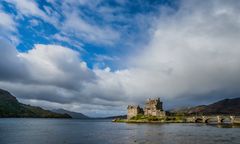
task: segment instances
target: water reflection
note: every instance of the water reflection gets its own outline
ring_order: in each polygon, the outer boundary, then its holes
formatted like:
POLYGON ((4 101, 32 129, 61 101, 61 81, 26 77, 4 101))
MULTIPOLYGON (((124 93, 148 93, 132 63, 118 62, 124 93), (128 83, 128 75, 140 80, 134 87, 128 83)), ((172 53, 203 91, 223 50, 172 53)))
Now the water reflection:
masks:
POLYGON ((47 119, 0 119, 0 144, 74 144, 96 144, 94 143, 115 144, 145 144, 149 143, 154 144, 180 144, 203 144, 212 144, 219 143, 217 144, 239 143, 240 139, 240 129, 239 125, 234 125, 226 124, 222 125, 214 124, 201 124, 203 123, 195 124, 137 124, 113 123, 111 121, 101 120, 96 121, 80 120, 69 120, 47 119))
POLYGON ((225 124, 217 124, 216 127, 221 128, 240 128, 240 125, 236 124, 227 123, 225 124))

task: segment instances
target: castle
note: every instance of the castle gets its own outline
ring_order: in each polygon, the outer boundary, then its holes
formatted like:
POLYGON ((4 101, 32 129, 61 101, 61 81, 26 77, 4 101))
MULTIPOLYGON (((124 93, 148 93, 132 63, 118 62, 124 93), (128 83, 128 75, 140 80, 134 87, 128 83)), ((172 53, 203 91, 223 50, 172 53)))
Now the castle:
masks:
POLYGON ((150 98, 146 101, 144 109, 140 108, 142 107, 130 105, 126 108, 128 109, 127 118, 130 119, 133 117, 138 115, 139 114, 144 114, 146 116, 153 116, 162 117, 166 116, 166 114, 164 110, 163 112, 162 103, 160 100, 160 98, 154 99, 150 99, 150 98))

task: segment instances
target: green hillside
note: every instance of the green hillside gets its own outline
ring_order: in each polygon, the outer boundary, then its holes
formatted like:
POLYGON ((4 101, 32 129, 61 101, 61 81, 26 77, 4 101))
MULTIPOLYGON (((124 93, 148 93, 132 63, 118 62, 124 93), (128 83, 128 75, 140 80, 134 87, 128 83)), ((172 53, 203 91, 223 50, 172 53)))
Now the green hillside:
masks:
POLYGON ((32 106, 19 103, 17 99, 7 91, 3 90, 0 89, 0 117, 22 117, 41 118, 70 118, 72 117, 67 114, 60 114, 52 112, 48 110, 45 110, 39 107, 32 106))

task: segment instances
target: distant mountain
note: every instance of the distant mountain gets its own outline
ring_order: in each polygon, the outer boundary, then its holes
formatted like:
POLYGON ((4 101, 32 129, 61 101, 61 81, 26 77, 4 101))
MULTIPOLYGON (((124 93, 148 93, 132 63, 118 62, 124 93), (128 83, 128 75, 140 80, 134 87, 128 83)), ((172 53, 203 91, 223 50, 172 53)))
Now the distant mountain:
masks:
POLYGON ((65 113, 69 115, 74 119, 114 119, 119 118, 126 119, 127 117, 127 115, 110 116, 108 117, 89 117, 81 113, 74 112, 63 109, 56 109, 51 111, 58 113, 63 114, 65 113))
POLYGON ((0 89, 0 118, 3 117, 22 117, 41 118, 70 118, 72 117, 67 114, 60 114, 52 112, 48 110, 45 110, 39 107, 32 106, 20 103, 16 98, 7 91, 0 89))
POLYGON ((77 119, 91 119, 89 117, 81 113, 73 112, 62 109, 56 109, 51 111, 62 114, 67 114, 71 116, 72 118, 77 119))
POLYGON ((127 117, 127 115, 118 115, 120 116, 116 116, 104 117, 100 119, 115 119, 119 118, 122 119, 126 119, 127 117))
POLYGON ((203 114, 207 115, 218 114, 227 114, 240 115, 240 98, 234 98, 232 99, 225 99, 214 103, 209 105, 202 105, 194 107, 178 109, 173 110, 170 112, 179 113, 183 113, 191 115, 196 114, 203 114))

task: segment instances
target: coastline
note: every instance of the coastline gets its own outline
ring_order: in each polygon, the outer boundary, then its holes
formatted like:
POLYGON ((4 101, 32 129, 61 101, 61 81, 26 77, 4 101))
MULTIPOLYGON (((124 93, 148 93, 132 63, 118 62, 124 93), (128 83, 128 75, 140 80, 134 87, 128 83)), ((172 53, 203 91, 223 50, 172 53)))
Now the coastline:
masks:
POLYGON ((181 120, 167 120, 169 121, 165 120, 150 120, 146 119, 138 120, 129 119, 131 120, 125 119, 116 119, 112 120, 112 122, 121 123, 195 123, 191 121, 181 120))
POLYGON ((197 121, 194 119, 187 117, 166 117, 162 118, 157 118, 153 119, 153 118, 148 119, 150 118, 136 119, 113 119, 112 122, 119 123, 202 123, 211 124, 209 123, 214 124, 212 123, 217 124, 225 124, 240 125, 240 120, 235 120, 234 122, 228 121, 220 121, 222 122, 214 121, 197 121))

